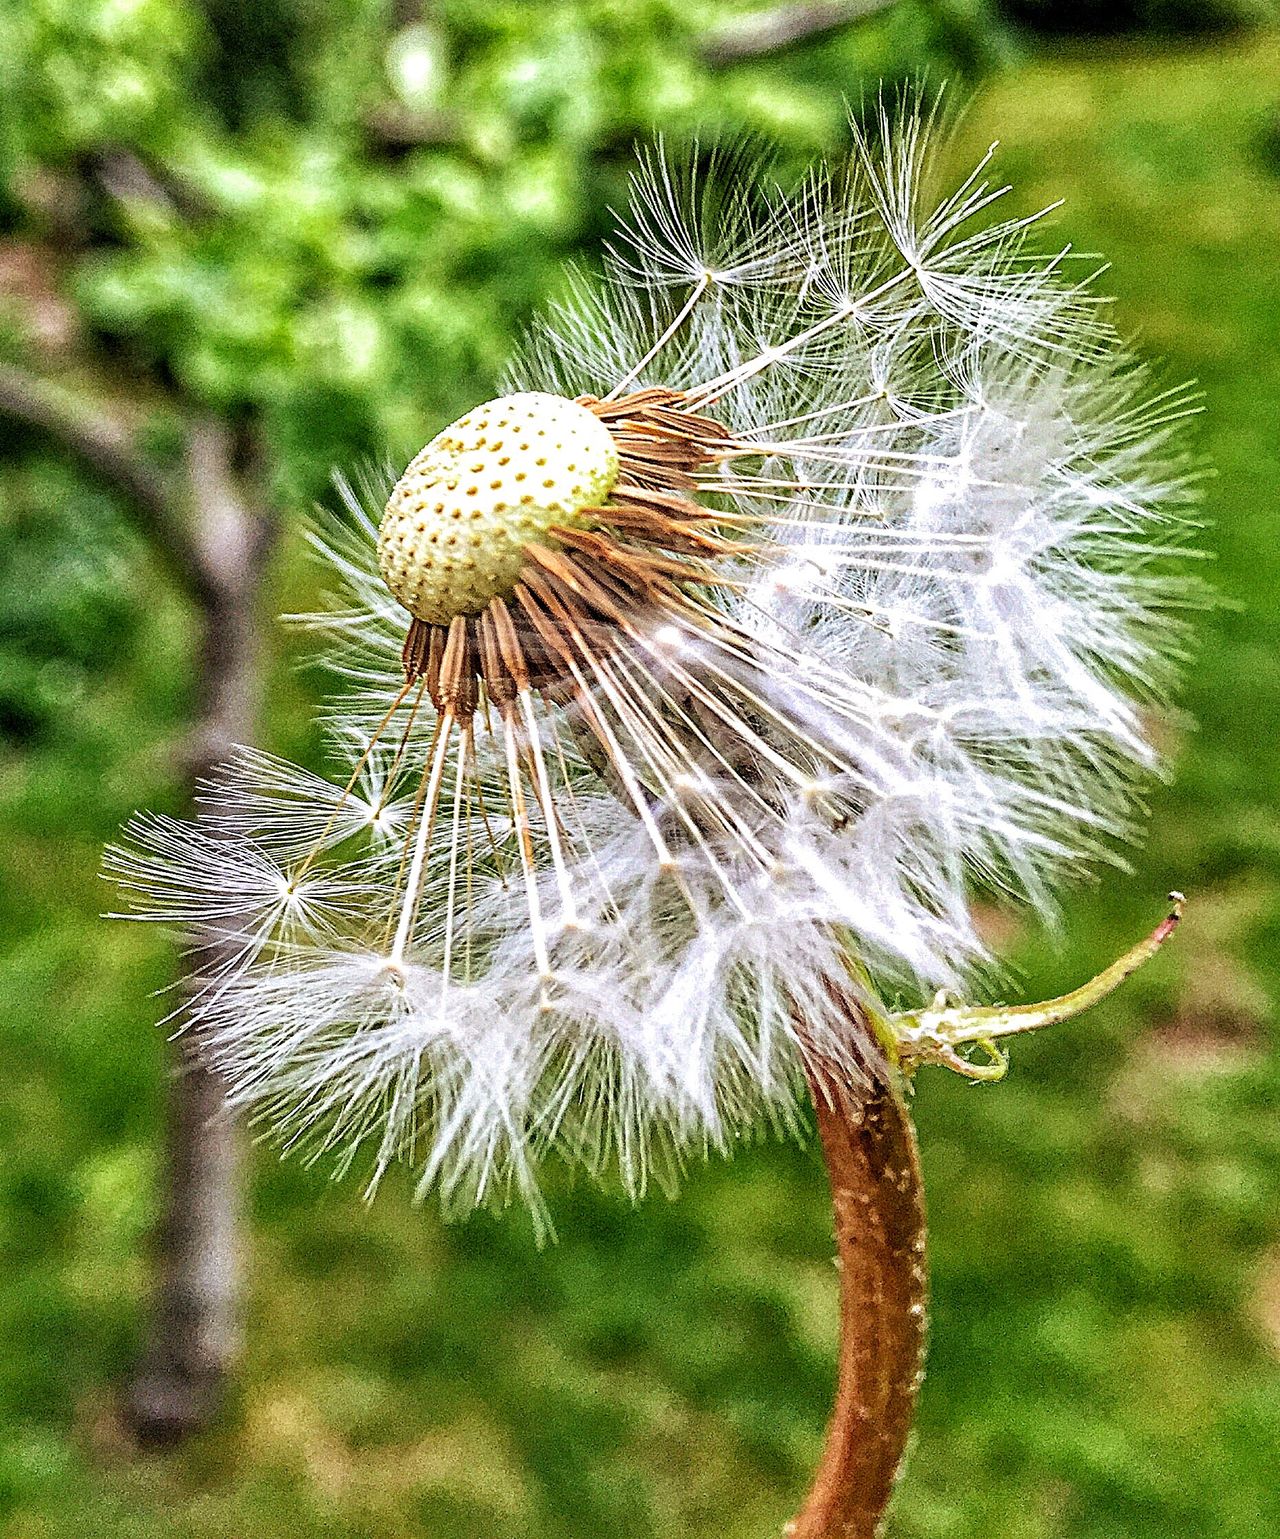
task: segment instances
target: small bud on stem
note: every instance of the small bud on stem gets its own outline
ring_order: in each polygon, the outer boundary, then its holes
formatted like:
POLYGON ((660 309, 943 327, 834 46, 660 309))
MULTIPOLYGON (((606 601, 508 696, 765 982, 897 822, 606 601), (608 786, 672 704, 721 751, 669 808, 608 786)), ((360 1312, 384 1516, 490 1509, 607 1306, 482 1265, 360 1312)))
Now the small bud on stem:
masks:
POLYGON ((997 1038, 1024 1033, 1070 1019, 1105 998, 1161 948, 1180 923, 1185 900, 1180 892, 1169 893, 1172 910, 1150 934, 1084 985, 1052 1000, 1025 1006, 947 1006, 945 993, 936 997, 932 1008, 893 1015, 888 1022, 902 1066, 909 1071, 919 1064, 938 1063, 970 1079, 996 1081, 1007 1073, 1007 1057, 997 1045, 997 1038), (988 1054, 990 1062, 976 1065, 962 1055, 962 1047, 977 1046, 988 1054))

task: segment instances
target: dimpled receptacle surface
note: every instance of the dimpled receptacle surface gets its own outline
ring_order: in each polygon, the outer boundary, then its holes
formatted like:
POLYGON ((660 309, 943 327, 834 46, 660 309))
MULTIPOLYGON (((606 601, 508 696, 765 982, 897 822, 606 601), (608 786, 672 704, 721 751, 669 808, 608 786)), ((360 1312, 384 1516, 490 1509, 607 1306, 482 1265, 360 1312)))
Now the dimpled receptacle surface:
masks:
POLYGON ((410 464, 390 495, 379 531, 378 554, 381 573, 392 594, 416 619, 443 626, 459 615, 477 615, 493 597, 508 597, 517 583, 528 543, 554 544, 553 526, 579 524, 582 511, 605 501, 618 475, 618 455, 609 431, 593 413, 569 399, 538 391, 499 398, 472 409, 436 436, 410 464))

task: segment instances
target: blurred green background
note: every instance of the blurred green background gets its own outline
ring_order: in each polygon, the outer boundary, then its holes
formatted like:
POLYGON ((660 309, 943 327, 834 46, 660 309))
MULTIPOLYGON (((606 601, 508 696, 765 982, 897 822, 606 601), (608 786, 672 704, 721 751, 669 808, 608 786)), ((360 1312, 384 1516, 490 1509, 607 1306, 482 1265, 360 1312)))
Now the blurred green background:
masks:
MULTIPOLYGON (((449 0, 433 6, 359 0, 4 0, 0 24, 0 357, 129 411, 158 469, 171 465, 184 420, 210 412, 234 433, 250 493, 282 518, 267 608, 296 608, 312 594, 297 527, 335 467, 410 453, 446 419, 489 393, 516 328, 560 284, 564 258, 593 259, 637 136, 753 133, 795 167, 842 147, 843 98, 911 73, 959 77, 973 93, 956 163, 997 137, 1019 209, 1065 199, 1050 236, 1107 255, 1118 324, 1205 393, 1195 446, 1210 464, 1205 542, 1224 604, 1205 618, 1180 720, 1161 726, 1179 757, 1132 870, 1070 897, 1064 937, 992 917, 1031 997, 1077 981, 1150 926, 1171 886, 1193 900, 1178 942, 1103 1009, 1017 1049, 1010 1081, 992 1090, 927 1073, 916 1096, 934 1233, 933 1343, 916 1442, 890 1527, 902 1539, 1265 1539, 1280 1532, 1280 1073, 1271 1024, 1280 980, 1280 537, 1276 485, 1280 388, 1280 35, 1258 4, 907 1, 755 58, 733 57, 762 10, 701 0, 449 0)), ((244 1366, 217 1426, 169 1454, 137 1455, 120 1432, 113 1399, 144 1335, 167 1057, 149 994, 172 976, 173 951, 157 933, 100 923, 99 849, 133 808, 182 804, 175 746, 191 711, 193 620, 119 498, 42 434, 5 424, 0 503, 0 1530, 16 1539, 313 1538, 750 1539, 779 1532, 813 1469, 832 1387, 836 1285, 822 1169, 815 1148, 763 1144, 693 1173, 679 1199, 640 1207, 552 1179, 559 1244, 540 1253, 520 1216, 445 1227, 393 1178, 374 1203, 260 1150, 251 1161, 244 1366)), ((306 755, 318 680, 273 628, 262 743, 306 755)))

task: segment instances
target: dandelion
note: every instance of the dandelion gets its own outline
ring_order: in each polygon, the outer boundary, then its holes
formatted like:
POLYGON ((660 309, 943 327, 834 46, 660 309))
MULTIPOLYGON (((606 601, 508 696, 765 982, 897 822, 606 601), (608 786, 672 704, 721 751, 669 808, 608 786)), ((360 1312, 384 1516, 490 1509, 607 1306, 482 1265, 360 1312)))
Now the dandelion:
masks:
POLYGON ((1190 479, 1175 437, 1189 395, 1158 388, 1124 350, 1066 252, 1037 256, 1028 219, 993 219, 988 155, 951 195, 930 200, 932 115, 908 107, 855 132, 850 162, 784 192, 730 164, 678 174, 660 152, 642 160, 599 287, 579 279, 513 365, 505 394, 466 413, 431 440, 392 485, 340 486, 344 508, 313 532, 333 585, 325 612, 309 617, 343 683, 323 715, 336 769, 326 777, 246 749, 206 791, 195 822, 138 817, 107 862, 138 915, 185 928, 212 957, 180 1015, 227 1080, 233 1104, 254 1108, 286 1145, 365 1167, 371 1186, 400 1158, 453 1214, 520 1196, 546 1225, 537 1168, 550 1151, 639 1193, 760 1124, 790 1128, 811 1092, 836 1192, 847 1323, 862 1310, 888 1311, 891 1369, 874 1386, 850 1356, 836 1422, 888 1428, 857 1469, 858 1440, 836 1434, 796 1533, 862 1532, 850 1514, 883 1506, 915 1394, 923 1333, 923 1223, 911 1128, 896 1091, 898 1072, 932 1060, 980 1078, 1003 1072, 997 1039, 1082 1009, 1159 945, 1174 920, 1075 996, 1019 1011, 948 1003, 991 971, 970 913, 975 892, 1022 902, 1051 918, 1057 881, 1122 855, 1154 757, 1145 726, 1180 656, 1187 587, 1167 561, 1184 542, 1190 479))
POLYGON ((247 750, 208 788, 195 823, 139 817, 108 864, 138 912, 224 941, 183 1016, 232 1089, 286 1140, 348 1165, 367 1147, 371 1179, 406 1157, 451 1212, 520 1195, 543 1217, 536 1167, 547 1150, 620 1178, 632 1194, 674 1178, 689 1151, 725 1147, 758 1122, 788 1127, 815 1072, 855 1089, 872 1085, 887 1044, 875 1025, 879 997, 965 988, 988 962, 969 912, 977 889, 1053 911, 1054 880, 1116 855, 1134 826, 1136 786, 1154 760, 1143 725, 1179 651, 1181 588, 1164 559, 1182 540, 1188 479, 1173 436, 1187 393, 1153 391, 1061 254, 1035 256, 1025 218, 991 222, 987 158, 949 197, 929 202, 929 124, 910 109, 855 135, 851 162, 786 193, 741 176, 678 175, 658 153, 642 162, 599 289, 582 283, 527 344, 501 397, 473 409, 432 439, 392 487, 342 488, 345 511, 314 534, 334 581, 332 604, 308 622, 327 636, 344 691, 324 709, 338 771, 329 778, 247 750))

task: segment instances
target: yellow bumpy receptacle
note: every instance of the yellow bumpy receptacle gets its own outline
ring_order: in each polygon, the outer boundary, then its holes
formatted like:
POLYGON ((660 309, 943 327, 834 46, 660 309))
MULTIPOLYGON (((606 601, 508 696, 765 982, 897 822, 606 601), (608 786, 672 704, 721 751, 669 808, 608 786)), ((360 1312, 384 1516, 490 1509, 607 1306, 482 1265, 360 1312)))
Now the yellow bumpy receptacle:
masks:
POLYGON ((499 398, 472 409, 436 436, 412 461, 392 491, 380 526, 377 551, 381 573, 392 594, 416 619, 443 626, 459 615, 478 615, 493 597, 509 597, 518 580, 529 543, 554 544, 553 527, 580 524, 583 511, 605 502, 618 476, 618 454, 608 429, 590 410, 569 399, 538 391, 499 398))

